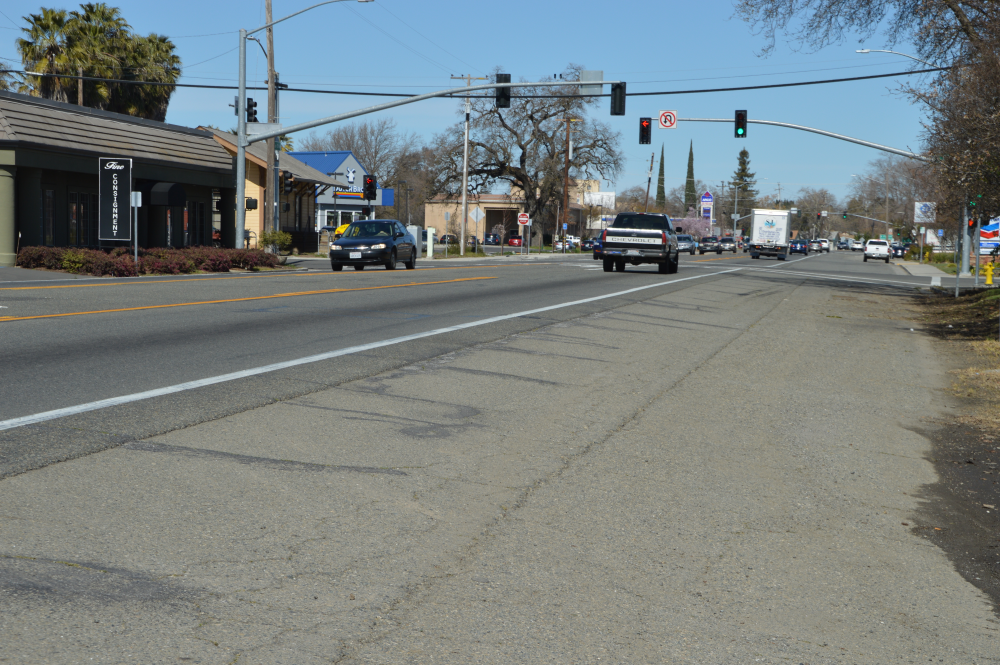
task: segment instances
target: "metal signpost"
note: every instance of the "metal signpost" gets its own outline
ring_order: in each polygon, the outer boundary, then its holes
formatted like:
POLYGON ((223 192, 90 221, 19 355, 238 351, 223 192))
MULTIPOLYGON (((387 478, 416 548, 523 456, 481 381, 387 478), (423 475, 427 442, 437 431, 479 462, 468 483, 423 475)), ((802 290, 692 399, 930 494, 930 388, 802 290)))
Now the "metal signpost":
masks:
POLYGON ((132 190, 132 160, 128 158, 116 158, 100 157, 99 162, 99 228, 98 239, 112 241, 131 241, 131 227, 126 216, 124 223, 121 219, 123 213, 129 206, 128 197, 132 190))
POLYGON ((134 222, 134 260, 138 271, 138 210, 142 205, 142 193, 134 190, 131 194, 131 205, 133 210, 134 222))
POLYGON ((528 213, 518 213, 517 222, 520 227, 521 246, 519 253, 524 254, 525 239, 525 235, 530 229, 530 218, 528 213))

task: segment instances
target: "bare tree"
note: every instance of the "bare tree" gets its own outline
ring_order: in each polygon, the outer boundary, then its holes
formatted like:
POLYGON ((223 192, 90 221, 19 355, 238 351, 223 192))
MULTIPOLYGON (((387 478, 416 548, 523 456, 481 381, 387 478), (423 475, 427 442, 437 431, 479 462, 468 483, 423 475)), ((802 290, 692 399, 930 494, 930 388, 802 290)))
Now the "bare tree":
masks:
MULTIPOLYGON (((473 96, 470 117, 469 192, 474 193, 500 191, 524 198, 524 212, 537 219, 553 212, 557 204, 562 204, 566 147, 566 118, 572 118, 573 144, 570 175, 580 178, 598 176, 613 181, 623 168, 624 158, 620 149, 620 135, 603 123, 586 117, 587 110, 597 104, 596 98, 560 98, 559 95, 576 94, 577 86, 568 81, 567 86, 518 88, 512 95, 510 109, 497 108, 491 95, 473 96)), ((435 192, 457 197, 461 195, 463 156, 464 123, 457 124, 435 138, 433 152, 435 161, 431 168, 435 176, 435 192)), ((562 74, 569 81, 577 81, 581 67, 572 65, 562 74)))
POLYGON ((304 151, 350 151, 367 170, 381 185, 392 186, 397 179, 397 173, 404 159, 412 160, 413 153, 419 152, 420 146, 415 134, 406 134, 399 131, 395 120, 389 117, 384 117, 373 120, 339 125, 320 136, 315 132, 309 134, 303 142, 300 149, 304 151))

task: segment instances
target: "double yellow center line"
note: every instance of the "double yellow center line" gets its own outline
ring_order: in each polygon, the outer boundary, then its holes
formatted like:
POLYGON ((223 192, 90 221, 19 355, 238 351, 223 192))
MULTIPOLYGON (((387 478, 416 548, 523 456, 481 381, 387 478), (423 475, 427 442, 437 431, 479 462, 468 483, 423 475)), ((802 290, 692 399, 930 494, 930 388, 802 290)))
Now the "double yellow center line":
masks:
POLYGON ((149 310, 252 301, 304 296, 363 291, 445 284, 497 279, 491 276, 483 276, 426 282, 413 282, 402 284, 349 288, 340 288, 275 294, 216 300, 141 306, 124 308, 28 316, 6 317, 0 317, 0 322, 6 322, 52 318, 149 310))

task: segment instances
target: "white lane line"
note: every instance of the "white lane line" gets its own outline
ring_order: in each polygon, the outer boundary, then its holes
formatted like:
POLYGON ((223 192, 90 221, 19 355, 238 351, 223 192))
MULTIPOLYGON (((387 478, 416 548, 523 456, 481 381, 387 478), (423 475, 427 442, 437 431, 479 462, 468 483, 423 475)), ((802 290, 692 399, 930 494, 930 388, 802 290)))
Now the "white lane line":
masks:
POLYGON ((754 272, 763 272, 771 274, 776 274, 817 279, 823 279, 837 281, 859 282, 863 283, 882 284, 899 284, 914 287, 926 286, 925 284, 914 282, 906 282, 895 280, 883 280, 872 278, 861 278, 839 277, 818 273, 813 273, 790 271, 777 271, 760 268, 755 268, 747 267, 743 270, 754 272))
POLYGON ((741 269, 735 268, 729 270, 666 281, 607 294, 480 320, 360 345, 230 373, 182 383, 151 390, 91 402, 21 417, 0 421, 0 431, 6 430, 106 408, 140 401, 281 370, 429 337, 463 330, 530 315, 593 302, 696 279, 734 272, 741 269))

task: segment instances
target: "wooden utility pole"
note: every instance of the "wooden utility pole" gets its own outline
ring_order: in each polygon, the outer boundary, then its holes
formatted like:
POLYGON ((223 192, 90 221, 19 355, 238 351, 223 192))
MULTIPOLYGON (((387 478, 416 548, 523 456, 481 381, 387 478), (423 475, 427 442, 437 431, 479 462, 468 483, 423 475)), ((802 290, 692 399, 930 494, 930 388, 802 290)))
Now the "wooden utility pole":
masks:
MULTIPOLYGON (((581 120, 573 118, 556 119, 566 123, 566 142, 564 180, 564 196, 562 208, 565 219, 564 223, 568 232, 569 216, 568 186, 568 176, 571 158, 571 131, 570 127, 572 122, 580 122, 581 120)), ((556 228, 553 238, 553 242, 561 229, 556 228)), ((559 226, 559 217, 557 213, 557 218, 556 225, 559 226)))
POLYGON ((644 207, 644 212, 648 212, 648 203, 650 187, 651 182, 651 178, 655 156, 655 151, 651 156, 651 161, 648 174, 647 187, 645 202, 644 207))
MULTIPOLYGON (((262 213, 264 217, 261 230, 278 230, 276 226, 278 193, 278 181, 275 162, 275 145, 276 139, 272 138, 266 140, 267 164, 264 198, 262 213)), ((277 122, 277 99, 276 76, 274 68, 273 26, 266 29, 267 48, 268 122, 272 123, 277 122)), ((265 0, 266 24, 272 23, 272 0, 265 0)))

